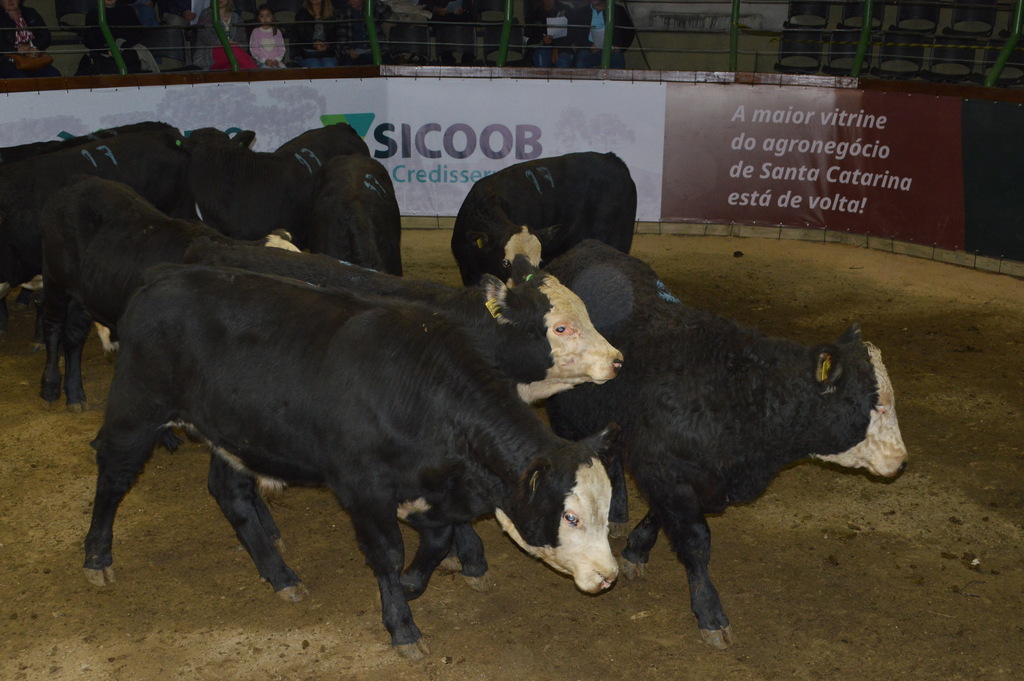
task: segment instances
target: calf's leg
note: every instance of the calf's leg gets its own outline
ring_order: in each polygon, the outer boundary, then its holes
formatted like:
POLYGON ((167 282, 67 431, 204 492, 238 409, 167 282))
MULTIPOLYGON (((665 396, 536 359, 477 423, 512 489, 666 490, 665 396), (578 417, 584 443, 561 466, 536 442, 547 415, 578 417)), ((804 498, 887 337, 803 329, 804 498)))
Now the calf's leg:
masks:
POLYGON ((159 423, 149 423, 137 428, 120 428, 114 425, 108 412, 108 420, 92 444, 97 453, 98 475, 90 528, 84 541, 85 553, 84 569, 86 580, 98 586, 104 586, 114 581, 112 558, 113 523, 120 503, 134 483, 152 452, 158 438, 159 423))
POLYGON ((650 553, 656 542, 661 525, 657 517, 652 511, 648 511, 647 515, 640 521, 629 535, 626 546, 623 550, 622 555, 623 559, 622 572, 627 579, 638 579, 643 577, 650 553))
POLYGON ((710 529, 703 514, 676 505, 672 510, 658 511, 663 521, 666 534, 673 548, 686 570, 689 586, 692 611, 696 617, 702 638, 707 644, 720 649, 726 648, 732 641, 731 629, 718 593, 708 575, 708 566, 710 561, 711 541, 710 529))
POLYGON ((413 600, 421 595, 425 590, 432 574, 452 545, 453 530, 452 526, 425 526, 410 518, 409 521, 419 534, 419 545, 413 560, 403 573, 401 579, 407 600, 413 600))
POLYGON ((295 572, 285 563, 274 542, 280 538, 280 533, 258 492, 254 479, 249 475, 234 468, 218 455, 212 455, 208 478, 208 489, 235 531, 236 535, 251 557, 262 579, 269 582, 281 599, 292 601, 302 600, 308 592, 295 572))
MULTIPOLYGON (((390 634, 393 647, 401 656, 414 660, 423 658, 429 651, 414 621, 400 577, 404 562, 404 544, 395 512, 395 504, 377 498, 377 500, 357 500, 347 507, 352 520, 358 542, 378 582, 381 603, 383 624, 390 634)), ((343 495, 335 493, 344 507, 343 495)))

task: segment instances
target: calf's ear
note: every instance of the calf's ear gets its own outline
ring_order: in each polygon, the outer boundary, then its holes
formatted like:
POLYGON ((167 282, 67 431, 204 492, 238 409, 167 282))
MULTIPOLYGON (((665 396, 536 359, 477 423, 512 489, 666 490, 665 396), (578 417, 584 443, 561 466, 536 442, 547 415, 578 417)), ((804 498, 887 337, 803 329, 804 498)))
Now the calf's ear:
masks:
POLYGON ((816 362, 814 376, 822 394, 834 392, 838 381, 843 372, 843 366, 840 349, 832 345, 821 345, 815 351, 816 362))
POLYGON ((601 455, 607 452, 617 440, 622 428, 616 422, 610 422, 603 430, 589 436, 580 442, 594 449, 597 454, 601 455))
POLYGON ((861 331, 859 323, 854 323, 844 331, 837 341, 837 344, 847 344, 862 341, 861 336, 861 331))
POLYGON ((481 251, 487 249, 490 244, 490 239, 487 233, 478 231, 470 231, 466 233, 466 240, 481 251))
POLYGON ((532 230, 533 233, 542 244, 550 243, 557 238, 558 232, 562 230, 562 226, 558 224, 548 226, 532 230))
POLYGON ((501 280, 488 273, 486 273, 481 276, 480 286, 483 290, 485 295, 485 304, 492 317, 500 323, 508 323, 508 319, 504 316, 503 311, 506 306, 507 297, 509 290, 501 280))

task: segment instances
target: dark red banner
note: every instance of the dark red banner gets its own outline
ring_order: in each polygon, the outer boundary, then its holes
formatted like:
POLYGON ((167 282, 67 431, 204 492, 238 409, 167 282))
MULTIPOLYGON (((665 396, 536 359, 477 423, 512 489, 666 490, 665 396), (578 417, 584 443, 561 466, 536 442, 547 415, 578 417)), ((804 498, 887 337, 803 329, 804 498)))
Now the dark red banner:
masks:
POLYGON ((964 213, 959 98, 951 98, 823 88, 670 84, 667 97, 666 134, 662 216, 667 221, 762 224, 856 232, 952 249, 964 248, 964 213))

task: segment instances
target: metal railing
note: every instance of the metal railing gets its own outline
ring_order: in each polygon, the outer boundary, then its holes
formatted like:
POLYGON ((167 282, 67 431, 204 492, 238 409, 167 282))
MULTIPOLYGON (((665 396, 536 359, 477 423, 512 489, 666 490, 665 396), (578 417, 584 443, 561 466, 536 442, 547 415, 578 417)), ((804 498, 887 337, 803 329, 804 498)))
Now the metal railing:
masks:
MULTIPOLYGON (((694 71, 743 71, 764 72, 778 70, 775 60, 786 31, 799 25, 789 14, 798 3, 781 0, 710 0, 696 4, 674 0, 626 0, 619 5, 606 3, 606 29, 601 47, 600 69, 610 68, 617 8, 623 7, 644 20, 637 23, 630 59, 632 69, 694 71)), ((1024 0, 942 0, 825 0, 801 4, 820 5, 822 35, 814 45, 827 52, 839 42, 832 37, 833 30, 850 27, 835 24, 839 14, 848 21, 854 8, 860 12, 859 33, 854 56, 847 75, 854 77, 889 77, 883 72, 865 67, 871 57, 894 45, 922 47, 921 61, 933 53, 940 36, 960 36, 960 47, 973 53, 971 83, 987 87, 1010 84, 1024 84, 1024 77, 1004 78, 1004 72, 1011 66, 1015 74, 1024 71, 1020 38, 1024 0), (959 8, 1000 16, 989 35, 972 36, 951 30, 950 11, 959 8), (931 31, 888 34, 907 8, 916 8, 927 14, 942 17, 931 31)), ((493 29, 495 22, 472 23, 480 35, 488 35, 487 44, 481 43, 485 55, 495 54, 487 63, 506 67, 510 52, 528 52, 531 46, 519 43, 525 24, 514 15, 523 11, 522 0, 505 0, 497 39, 493 29)), ((373 64, 388 64, 390 55, 401 49, 401 45, 382 42, 374 5, 383 0, 368 0, 363 11, 373 64)), ((123 76, 129 69, 110 29, 103 0, 95 0, 99 23, 110 53, 123 76)), ((212 24, 232 71, 240 68, 218 11, 213 11, 212 24)), ((409 22, 430 25, 423 17, 413 19, 397 17, 383 22, 387 27, 409 22)), ((162 26, 145 28, 149 32, 195 29, 162 26)), ((438 33, 429 38, 434 49, 445 46, 438 33)), ((281 26, 286 32, 296 24, 287 22, 281 26)), ((812 68, 807 73, 832 73, 812 68)), ((292 42, 292 50, 303 47, 292 42)))

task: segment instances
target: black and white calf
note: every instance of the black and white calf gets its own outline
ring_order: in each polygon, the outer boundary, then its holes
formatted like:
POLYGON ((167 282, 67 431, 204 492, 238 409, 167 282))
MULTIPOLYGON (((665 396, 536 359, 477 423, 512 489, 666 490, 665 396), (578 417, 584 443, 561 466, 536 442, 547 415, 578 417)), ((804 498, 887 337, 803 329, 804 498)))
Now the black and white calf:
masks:
POLYGON ((342 289, 427 305, 463 329, 478 351, 502 373, 516 383, 523 401, 533 402, 585 382, 603 383, 613 378, 623 363, 623 355, 596 331, 581 300, 554 277, 540 271, 514 288, 496 287, 491 280, 488 287, 452 287, 437 283, 398 277, 339 262, 326 256, 261 249, 198 241, 185 253, 184 262, 231 267, 292 278, 322 287, 342 289), (496 300, 494 291, 501 291, 500 303, 496 300))
POLYGON ((637 202, 636 188, 626 164, 613 153, 582 152, 532 160, 513 165, 476 181, 459 209, 451 239, 451 247, 465 285, 475 284, 485 272, 508 280, 516 255, 525 255, 534 266, 540 266, 587 237, 598 239, 624 252, 629 252, 633 236, 637 202))
POLYGON ((606 430, 582 443, 559 439, 472 348, 462 331, 426 307, 321 290, 292 280, 234 270, 191 265, 152 268, 149 282, 132 298, 121 321, 121 349, 108 400, 105 421, 95 441, 99 471, 91 526, 85 541, 87 580, 100 586, 112 581, 113 522, 116 510, 158 442, 173 448, 178 443, 172 427, 179 424, 210 443, 213 454, 208 486, 262 575, 285 598, 303 587, 273 545, 279 533, 256 489, 260 483, 327 486, 351 517, 357 539, 379 583, 383 621, 398 652, 413 659, 427 652, 407 601, 418 596, 452 543, 453 527, 492 511, 519 546, 573 578, 577 588, 593 594, 609 587, 619 571, 606 538, 610 483, 597 455, 613 436, 606 430), (407 569, 398 519, 401 515, 421 534, 419 548, 407 569))
MULTIPOLYGON (((61 390, 60 357, 64 358, 64 385, 69 411, 88 409, 81 374, 81 358, 90 323, 102 325, 116 340, 118 320, 130 297, 142 283, 143 272, 154 264, 180 262, 186 249, 196 239, 235 244, 232 239, 199 222, 168 217, 123 183, 83 175, 49 200, 40 213, 43 235, 43 285, 46 292, 43 305, 42 329, 47 358, 41 385, 41 397, 52 405, 59 399, 61 390)), ((274 234, 257 243, 296 250, 290 243, 274 234)))
POLYGON ((649 266, 600 243, 587 240, 547 267, 584 300, 597 329, 630 358, 616 379, 603 386, 582 386, 547 400, 552 427, 564 437, 579 437, 596 423, 617 422, 622 427, 609 468, 615 490, 610 519, 614 522, 626 522, 625 489, 621 479, 623 461, 651 509, 630 535, 623 556, 626 576, 640 576, 661 528, 688 573, 692 610, 704 640, 715 647, 726 647, 732 638, 729 622, 709 575, 710 533, 704 515, 758 497, 781 468, 797 460, 813 457, 891 478, 903 470, 907 454, 897 420, 892 386, 878 348, 862 340, 857 327, 851 327, 835 342, 809 347, 787 340, 770 338, 722 317, 685 306, 668 292, 649 266))

